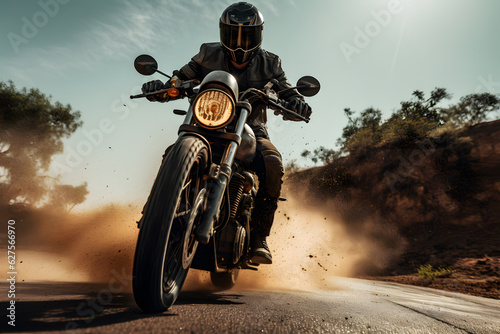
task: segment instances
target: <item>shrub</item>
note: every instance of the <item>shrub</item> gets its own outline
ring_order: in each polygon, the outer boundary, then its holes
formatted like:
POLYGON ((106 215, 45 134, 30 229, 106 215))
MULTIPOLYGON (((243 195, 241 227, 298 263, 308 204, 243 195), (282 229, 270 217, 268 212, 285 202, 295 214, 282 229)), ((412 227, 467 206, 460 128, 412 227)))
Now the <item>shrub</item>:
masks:
POLYGON ((370 128, 365 128, 360 130, 355 134, 346 142, 345 147, 346 150, 351 153, 364 154, 379 142, 381 137, 377 130, 370 128))
POLYGON ((381 135, 381 141, 385 143, 394 143, 400 146, 407 146, 419 140, 421 140, 427 137, 429 132, 436 127, 436 123, 432 122, 425 118, 409 118, 405 119, 395 116, 386 121, 382 126, 381 135))
POLYGON ((354 112, 349 108, 345 108, 344 113, 348 119, 348 123, 343 130, 342 137, 337 140, 337 144, 341 146, 341 150, 345 152, 346 151, 352 152, 347 147, 349 142, 353 142, 352 145, 356 146, 356 142, 366 143, 367 135, 370 132, 373 144, 377 144, 379 137, 378 132, 382 118, 382 112, 378 109, 368 108, 360 113, 360 116, 354 117, 354 112), (354 138, 360 131, 364 132, 363 138, 354 138))
POLYGON ((500 108, 500 96, 495 95, 488 93, 477 93, 475 94, 470 94, 461 98, 459 103, 442 111, 443 119, 450 123, 457 125, 469 124, 474 125, 487 120, 490 113, 494 112, 500 108))
POLYGON ((443 278, 450 277, 455 271, 451 269, 447 268, 433 268, 433 266, 429 264, 425 264, 427 265, 421 265, 417 270, 418 275, 423 278, 432 280, 435 278, 443 278))

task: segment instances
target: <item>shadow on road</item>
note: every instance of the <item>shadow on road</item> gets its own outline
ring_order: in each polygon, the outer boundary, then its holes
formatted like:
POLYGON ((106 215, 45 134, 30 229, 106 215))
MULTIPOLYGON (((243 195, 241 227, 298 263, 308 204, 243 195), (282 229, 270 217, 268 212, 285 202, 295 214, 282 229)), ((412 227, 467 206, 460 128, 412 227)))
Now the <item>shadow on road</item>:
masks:
POLYGON ((207 291, 190 291, 182 292, 175 303, 175 305, 203 304, 212 305, 240 305, 245 303, 237 301, 243 295, 235 294, 223 294, 215 293, 212 291, 207 291))
MULTIPOLYGON (((7 325, 7 321, 1 321, 0 326, 0 332, 20 332, 50 331, 91 328, 127 322, 139 319, 158 317, 170 317, 175 316, 184 309, 175 308, 176 305, 198 305, 202 304, 211 305, 245 304, 237 301, 243 295, 231 294, 221 294, 210 291, 190 291, 181 293, 173 308, 163 314, 145 314, 136 306, 131 293, 122 293, 112 294, 103 289, 101 285, 81 283, 61 283, 57 284, 51 283, 27 283, 18 285, 18 291, 22 291, 16 301, 15 306, 15 327, 7 325)), ((4 310, 10 305, 3 299, 0 308, 4 310)), ((6 284, 0 284, 1 290, 5 292, 6 284)))

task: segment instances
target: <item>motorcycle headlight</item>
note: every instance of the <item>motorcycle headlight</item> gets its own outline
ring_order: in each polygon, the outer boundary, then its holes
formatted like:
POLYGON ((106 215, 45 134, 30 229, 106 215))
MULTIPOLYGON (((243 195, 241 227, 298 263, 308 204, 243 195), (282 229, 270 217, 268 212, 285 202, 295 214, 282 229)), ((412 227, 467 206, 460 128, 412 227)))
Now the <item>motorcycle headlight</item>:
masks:
POLYGON ((211 89, 199 94, 194 105, 194 116, 197 123, 206 128, 214 129, 222 127, 228 124, 232 119, 234 115, 234 101, 228 94, 221 90, 211 89))

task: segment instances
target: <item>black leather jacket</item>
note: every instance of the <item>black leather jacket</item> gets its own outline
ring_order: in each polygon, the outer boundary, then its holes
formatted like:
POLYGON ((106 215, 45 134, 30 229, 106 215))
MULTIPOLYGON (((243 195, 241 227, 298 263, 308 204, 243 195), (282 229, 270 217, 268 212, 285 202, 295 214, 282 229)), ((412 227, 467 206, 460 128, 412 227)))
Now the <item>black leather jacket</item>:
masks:
MULTIPOLYGON (((281 66, 281 60, 277 55, 261 49, 257 54, 245 68, 241 70, 234 68, 225 56, 223 49, 220 43, 206 43, 201 45, 199 53, 192 58, 190 62, 174 73, 182 80, 195 79, 201 80, 210 72, 216 70, 223 70, 232 74, 238 82, 240 93, 249 88, 263 89, 266 84, 272 79, 277 79, 280 83, 280 87, 291 87, 281 66)), ((268 138, 266 106, 261 103, 255 103, 252 107, 252 113, 247 122, 255 132, 256 136, 268 138)), ((291 90, 279 97, 288 100, 294 96, 303 97, 295 90, 291 90)))

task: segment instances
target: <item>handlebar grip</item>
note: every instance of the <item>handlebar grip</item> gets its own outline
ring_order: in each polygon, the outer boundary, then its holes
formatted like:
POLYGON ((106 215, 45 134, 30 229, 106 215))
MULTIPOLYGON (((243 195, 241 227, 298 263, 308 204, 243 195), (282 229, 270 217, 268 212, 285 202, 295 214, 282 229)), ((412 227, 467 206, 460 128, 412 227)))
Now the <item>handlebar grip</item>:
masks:
POLYGON ((280 104, 285 108, 288 110, 290 110, 289 107, 290 103, 288 101, 282 100, 280 98, 279 103, 280 104))
POLYGON ((167 94, 171 97, 169 98, 175 98, 180 95, 181 95, 181 93, 177 88, 173 87, 167 87, 169 88, 164 88, 158 91, 145 93, 140 94, 136 95, 131 95, 130 98, 131 99, 147 97, 162 94, 167 94), (173 96, 169 94, 169 90, 175 90, 177 91, 177 95, 175 96, 173 96))
POLYGON ((155 95, 160 94, 166 90, 164 89, 162 89, 162 90, 154 92, 144 93, 135 95, 131 95, 130 98, 130 99, 141 98, 155 95))
POLYGON ((286 113, 288 113, 299 119, 304 121, 307 123, 309 123, 309 119, 302 116, 294 111, 288 109, 289 105, 289 103, 283 100, 278 100, 278 103, 276 103, 269 101, 269 104, 281 110, 281 114, 286 113))

